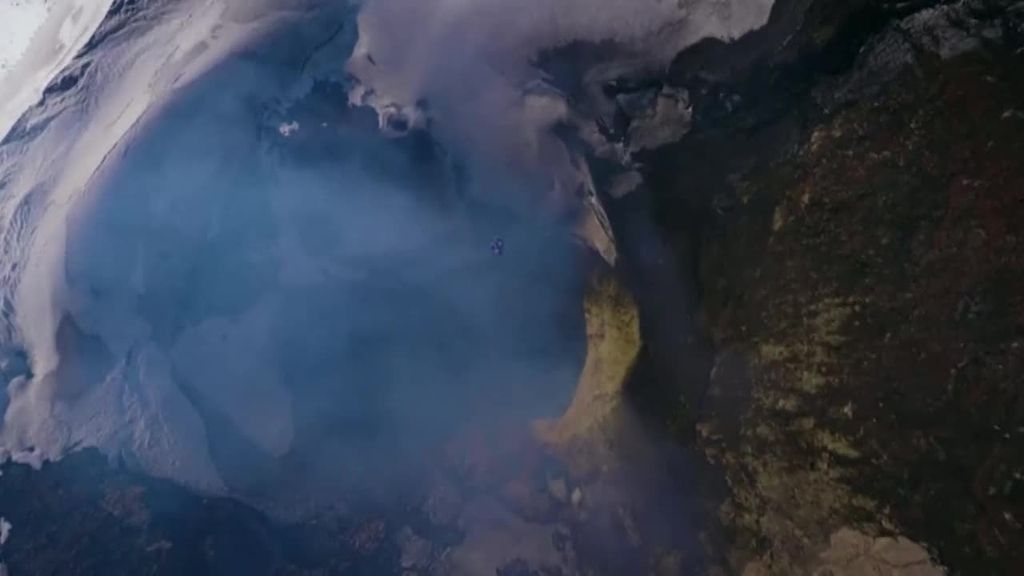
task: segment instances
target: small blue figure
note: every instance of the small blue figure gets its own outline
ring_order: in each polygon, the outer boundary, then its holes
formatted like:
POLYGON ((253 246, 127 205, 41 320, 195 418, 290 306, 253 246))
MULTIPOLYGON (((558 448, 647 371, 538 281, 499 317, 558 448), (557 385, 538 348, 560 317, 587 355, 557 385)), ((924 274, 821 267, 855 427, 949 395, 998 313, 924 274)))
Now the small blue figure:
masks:
POLYGON ((498 237, 493 240, 490 247, 492 252, 495 256, 502 256, 504 252, 504 248, 505 244, 502 238, 498 237))

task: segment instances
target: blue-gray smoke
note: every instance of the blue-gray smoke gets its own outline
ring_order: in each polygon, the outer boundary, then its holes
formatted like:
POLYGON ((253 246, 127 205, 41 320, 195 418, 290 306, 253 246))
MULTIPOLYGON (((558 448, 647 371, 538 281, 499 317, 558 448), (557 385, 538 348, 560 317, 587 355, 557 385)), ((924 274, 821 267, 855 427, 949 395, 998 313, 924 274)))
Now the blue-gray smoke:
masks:
MULTIPOLYGON (((204 435, 212 466, 227 490, 272 507, 302 507, 373 489, 392 490, 436 457, 447 438, 473 419, 554 417, 567 402, 581 363, 584 345, 574 248, 567 225, 515 207, 516 187, 531 185, 476 169, 472 158, 452 159, 423 132, 393 141, 380 136, 371 112, 348 108, 346 86, 336 79, 315 81, 302 71, 317 35, 304 22, 267 37, 214 69, 179 95, 139 133, 101 185, 92 190, 69 220, 65 264, 68 306, 56 334, 60 363, 54 373, 35 377, 50 380, 59 402, 80 403, 96 388, 119 380, 133 395, 152 386, 156 371, 181 391, 190 406, 168 413, 167 430, 135 431, 132 435, 204 435), (508 191, 500 205, 475 199, 467 190, 486 187, 508 191), (490 247, 498 237, 506 247, 499 256, 490 247)), ((124 459, 146 468, 131 444, 119 448, 124 459)), ((95 418, 119 418, 118 414, 96 413, 95 418)))
MULTIPOLYGON (((332 0, 191 0, 176 2, 118 0, 93 38, 0 144, 0 373, 7 388, 0 431, 0 456, 36 462, 92 445, 149 473, 205 490, 243 495, 270 508, 293 510, 374 489, 387 493, 421 472, 453 433, 471 424, 555 416, 568 403, 584 351, 579 274, 579 212, 600 212, 585 159, 554 134, 568 125, 593 137, 597 120, 573 108, 532 62, 536 52, 572 42, 614 40, 623 53, 587 74, 596 111, 603 107, 599 86, 619 74, 657 71, 680 49, 708 35, 731 38, 764 21, 772 1, 602 2, 530 2, 536 11, 498 0, 480 2, 369 0, 348 6, 332 0), (376 109, 350 108, 350 100, 376 109)), ((583 220, 583 235, 600 251, 602 236, 583 220)))

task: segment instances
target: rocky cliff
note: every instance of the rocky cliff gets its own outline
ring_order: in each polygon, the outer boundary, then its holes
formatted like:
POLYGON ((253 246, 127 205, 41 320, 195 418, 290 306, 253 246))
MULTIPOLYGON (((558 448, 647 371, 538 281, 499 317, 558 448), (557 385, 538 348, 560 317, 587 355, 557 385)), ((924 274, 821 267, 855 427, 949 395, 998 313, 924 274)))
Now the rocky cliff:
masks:
POLYGON ((677 404, 678 414, 696 413, 697 445, 724 473, 728 486, 718 514, 726 537, 727 571, 747 574, 1008 574, 1023 571, 1024 441, 1022 262, 1018 245, 1024 206, 1022 43, 1024 3, 978 1, 938 3, 812 2, 786 42, 730 70, 724 63, 744 55, 713 44, 679 57, 672 81, 696 93, 695 128, 679 143, 650 158, 650 202, 681 263, 697 278, 702 326, 713 342, 714 364, 703 404, 677 404))

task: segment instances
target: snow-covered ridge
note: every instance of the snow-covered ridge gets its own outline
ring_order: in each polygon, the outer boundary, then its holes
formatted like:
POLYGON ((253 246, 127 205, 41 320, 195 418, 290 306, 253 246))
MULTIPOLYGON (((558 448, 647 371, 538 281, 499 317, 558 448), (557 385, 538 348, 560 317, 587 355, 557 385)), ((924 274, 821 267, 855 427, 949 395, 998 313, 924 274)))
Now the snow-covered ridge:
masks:
POLYGON ((219 481, 203 463, 206 448, 202 428, 175 387, 163 377, 157 361, 146 364, 147 351, 138 351, 143 373, 112 374, 106 385, 72 403, 60 401, 62 384, 52 377, 60 359, 55 336, 73 298, 65 277, 69 222, 87 205, 90 192, 101 186, 116 150, 129 142, 153 115, 157 114, 172 96, 274 22, 282 14, 264 1, 195 0, 146 3, 144 16, 125 26, 134 13, 113 13, 103 21, 111 0, 55 3, 17 67, 0 86, 4 134, 16 121, 20 133, 0 144, 0 299, 6 308, 0 316, 0 371, 9 385, 0 402, 3 417, 0 432, 0 456, 34 464, 59 457, 74 447, 97 446, 114 455, 124 450, 143 470, 202 489, 218 489, 219 481), (73 57, 100 25, 115 32, 88 52, 73 57), (63 74, 74 81, 50 83, 63 74))
POLYGON ((114 0, 0 0, 0 141, 6 135, 11 126, 24 111, 39 99, 45 88, 70 62, 100 24, 114 0))

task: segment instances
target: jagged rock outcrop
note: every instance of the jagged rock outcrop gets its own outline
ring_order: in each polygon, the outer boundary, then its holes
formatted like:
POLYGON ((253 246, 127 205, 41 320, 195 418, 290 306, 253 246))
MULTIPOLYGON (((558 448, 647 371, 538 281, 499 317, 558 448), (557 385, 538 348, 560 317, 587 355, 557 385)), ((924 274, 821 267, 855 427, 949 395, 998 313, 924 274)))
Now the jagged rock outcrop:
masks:
POLYGON ((818 103, 827 110, 854 103, 862 99, 879 97, 900 77, 909 74, 922 75, 921 64, 937 58, 943 61, 973 53, 1002 49, 1019 41, 1024 32, 1019 21, 1024 13, 1024 3, 1007 0, 962 0, 923 9, 891 22, 883 27, 882 31, 868 40, 861 49, 850 72, 823 84, 816 92, 818 103))
MULTIPOLYGON (((763 95, 749 106, 713 118, 698 102, 694 114, 705 123, 663 160, 666 171, 687 152, 744 150, 746 162, 704 163, 719 176, 701 179, 704 205, 715 221, 701 232, 701 278, 707 324, 717 350, 717 362, 698 428, 702 448, 724 471, 729 487, 721 512, 732 570, 752 574, 1001 574, 1024 570, 1020 498, 1024 468, 1017 446, 1024 421, 1021 399, 1022 266, 1019 245, 1024 172, 1020 168, 1021 39, 1014 2, 953 2, 935 6, 901 6, 887 21, 805 30, 790 43, 801 73, 786 77, 784 64, 771 64, 734 84, 708 90, 763 95), (911 555, 914 562, 883 557, 894 546, 911 555), (807 62, 828 62, 828 73, 807 71, 807 62), (788 110, 771 102, 779 93, 788 97, 788 110), (819 53, 831 47, 851 58, 819 53)), ((661 205, 671 205, 682 189, 653 191, 661 205)))

